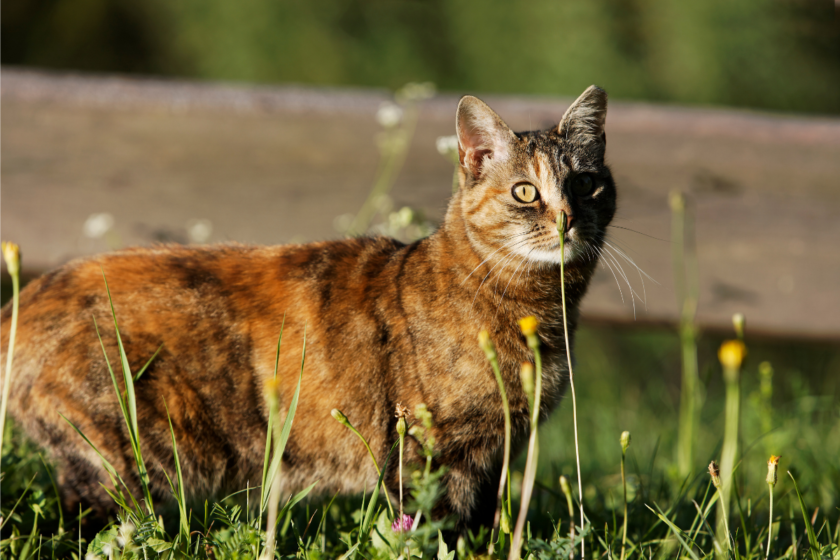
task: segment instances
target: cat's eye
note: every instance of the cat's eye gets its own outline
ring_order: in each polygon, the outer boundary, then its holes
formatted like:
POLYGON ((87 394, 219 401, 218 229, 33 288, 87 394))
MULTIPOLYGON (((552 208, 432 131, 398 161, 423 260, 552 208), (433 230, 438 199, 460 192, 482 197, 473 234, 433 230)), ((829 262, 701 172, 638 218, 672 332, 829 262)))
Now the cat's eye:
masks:
POLYGON ((535 186, 528 183, 519 183, 512 188, 512 195, 519 203, 531 203, 535 201, 539 198, 539 193, 535 186))
POLYGON ((580 174, 574 178, 572 186, 573 193, 577 196, 588 196, 593 190, 594 186, 594 182, 590 174, 580 174))

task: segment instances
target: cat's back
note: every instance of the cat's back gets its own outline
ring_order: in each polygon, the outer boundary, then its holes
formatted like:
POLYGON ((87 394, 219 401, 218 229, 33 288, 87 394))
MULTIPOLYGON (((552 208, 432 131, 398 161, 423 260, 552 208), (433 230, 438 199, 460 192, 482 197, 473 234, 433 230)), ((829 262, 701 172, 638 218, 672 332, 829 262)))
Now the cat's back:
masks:
MULTIPOLYGON (((88 353, 88 347, 98 344, 95 321, 105 341, 113 338, 112 304, 125 340, 126 336, 145 351, 144 337, 164 340, 171 351, 177 351, 178 340, 203 348, 236 346, 236 332, 244 336, 263 326, 276 335, 285 315, 303 322, 320 312, 313 306, 338 305, 358 298, 348 297, 356 289, 371 293, 370 285, 377 283, 376 274, 402 245, 390 239, 367 238, 296 245, 260 246, 225 244, 206 246, 159 245, 146 248, 135 248, 74 260, 30 282, 21 292, 15 369, 23 376, 32 369, 27 362, 34 359, 40 371, 51 356, 60 361, 74 351, 88 353), (343 298, 333 294, 341 290, 343 298)), ((2 309, 2 344, 4 351, 8 343, 11 304, 2 309)), ((226 353, 228 360, 235 360, 242 351, 226 353)))

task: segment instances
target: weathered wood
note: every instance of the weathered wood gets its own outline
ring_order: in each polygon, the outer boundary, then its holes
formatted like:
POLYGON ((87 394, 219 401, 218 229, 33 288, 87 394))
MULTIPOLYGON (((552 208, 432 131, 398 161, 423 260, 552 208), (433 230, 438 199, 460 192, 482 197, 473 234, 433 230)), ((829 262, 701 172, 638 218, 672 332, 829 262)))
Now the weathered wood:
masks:
MULTIPOLYGON (((41 272, 77 256, 105 250, 105 244, 82 236, 83 221, 93 212, 111 212, 123 244, 148 243, 155 239, 178 237, 191 218, 212 220, 215 240, 268 243, 333 237, 333 218, 359 208, 370 186, 377 164, 375 113, 386 92, 185 83, 108 77, 63 76, 4 69, 2 76, 2 237, 20 242, 29 272, 41 272)), ((840 119, 808 118, 711 109, 691 109, 613 102, 608 119, 608 155, 620 188, 620 211, 614 224, 640 233, 614 228, 610 238, 660 283, 641 282, 637 272, 624 263, 628 281, 647 301, 634 304, 636 322, 674 321, 676 313, 671 267, 669 191, 679 188, 695 200, 701 293, 698 320, 706 327, 726 327, 733 312, 746 312, 750 328, 770 333, 840 339, 840 203, 840 119)), ((452 167, 435 151, 435 137, 452 134, 457 96, 445 95, 426 103, 406 165, 392 195, 398 205, 410 205, 440 219, 450 191, 452 167)), ((613 274, 605 267, 598 275, 583 310, 591 320, 623 322, 635 320, 628 287, 619 275, 623 302, 613 274)), ((570 100, 484 97, 515 129, 540 128, 558 120, 570 100)))

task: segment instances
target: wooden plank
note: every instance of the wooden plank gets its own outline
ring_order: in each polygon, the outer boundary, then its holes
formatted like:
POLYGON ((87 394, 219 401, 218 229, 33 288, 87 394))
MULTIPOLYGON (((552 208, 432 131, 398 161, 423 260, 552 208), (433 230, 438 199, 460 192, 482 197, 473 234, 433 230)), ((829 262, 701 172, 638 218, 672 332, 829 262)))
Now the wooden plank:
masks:
MULTIPOLYGON (((39 273, 77 256, 106 250, 104 242, 84 238, 81 227, 91 212, 112 212, 122 244, 140 244, 166 238, 182 238, 189 219, 210 219, 214 228, 213 241, 273 243, 334 237, 333 218, 359 208, 370 186, 377 164, 375 111, 389 96, 377 91, 238 86, 104 77, 65 76, 4 69, 2 84, 2 237, 22 244, 27 271, 39 273)), ((840 119, 806 118, 713 109, 691 109, 613 102, 608 117, 608 156, 619 184, 620 209, 614 224, 640 233, 614 228, 610 238, 660 283, 641 282, 637 272, 624 264, 629 283, 647 302, 631 304, 627 284, 604 267, 597 275, 583 310, 591 320, 639 323, 673 321, 677 315, 671 275, 669 190, 680 189, 695 200, 701 291, 698 321, 705 327, 727 328, 732 312, 746 312, 751 329, 765 333, 840 339, 840 221, 840 119)), ((393 192, 394 203, 418 208, 440 220, 450 192, 452 167, 435 150, 435 138, 453 133, 456 96, 444 95, 425 103, 406 165, 393 192)), ((540 128, 558 120, 570 100, 485 96, 514 129, 540 128)))

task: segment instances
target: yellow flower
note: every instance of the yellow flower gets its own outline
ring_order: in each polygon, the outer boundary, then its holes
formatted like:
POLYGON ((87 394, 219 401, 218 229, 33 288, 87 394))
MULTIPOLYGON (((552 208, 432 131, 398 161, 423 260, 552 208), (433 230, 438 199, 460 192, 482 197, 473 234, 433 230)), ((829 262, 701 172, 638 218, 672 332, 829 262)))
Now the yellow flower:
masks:
POLYGON ((533 316, 529 316, 519 320, 519 324, 523 334, 527 336, 536 334, 538 323, 537 319, 533 316))
POLYGON ((727 369, 739 369, 747 355, 747 349, 743 342, 739 340, 728 340, 723 343, 720 348, 718 354, 719 360, 723 367, 727 369))
POLYGON ((768 472, 766 480, 767 483, 772 486, 775 486, 777 479, 777 469, 781 456, 771 455, 768 461, 768 472))

